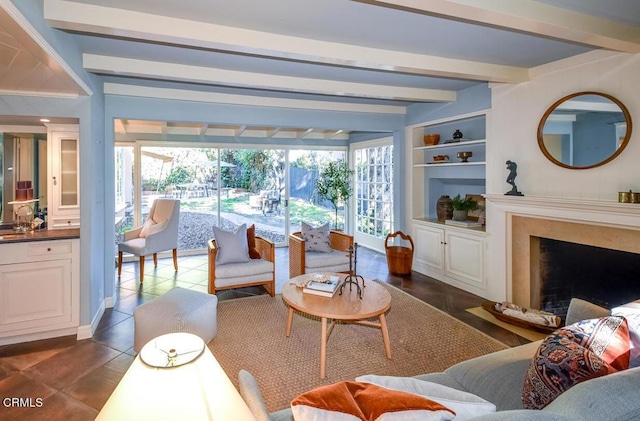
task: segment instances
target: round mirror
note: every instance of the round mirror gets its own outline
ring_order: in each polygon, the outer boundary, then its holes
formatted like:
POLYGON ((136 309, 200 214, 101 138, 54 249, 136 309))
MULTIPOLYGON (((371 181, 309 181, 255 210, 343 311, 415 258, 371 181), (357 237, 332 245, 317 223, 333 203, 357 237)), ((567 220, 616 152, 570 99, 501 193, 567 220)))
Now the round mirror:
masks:
POLYGON ((545 113, 540 122, 537 133, 539 146, 544 155, 552 162, 563 167, 573 169, 586 169, 601 166, 618 156, 626 146, 631 135, 632 123, 629 112, 623 104, 615 98, 606 94, 594 92, 581 92, 566 96, 553 104, 545 113))

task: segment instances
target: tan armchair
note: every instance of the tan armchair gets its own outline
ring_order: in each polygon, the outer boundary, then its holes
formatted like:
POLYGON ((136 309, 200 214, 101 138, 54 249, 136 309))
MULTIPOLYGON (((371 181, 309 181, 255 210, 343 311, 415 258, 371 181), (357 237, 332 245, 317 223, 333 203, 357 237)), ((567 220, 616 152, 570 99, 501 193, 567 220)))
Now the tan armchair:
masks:
POLYGON ((173 253, 173 261, 175 270, 178 270, 177 258, 178 236, 180 205, 180 201, 176 199, 162 198, 158 198, 153 203, 146 221, 143 225, 128 231, 124 232, 124 241, 118 244, 118 278, 121 274, 123 256, 123 252, 130 253, 139 257, 140 283, 143 283, 145 256, 153 254, 154 265, 157 266, 157 253, 163 251, 172 249, 173 253))
POLYGON ((272 297, 275 295, 275 247, 273 242, 259 236, 255 236, 256 249, 262 258, 258 259, 252 259, 247 262, 238 263, 216 264, 217 253, 219 249, 216 245, 216 241, 212 239, 208 241, 208 290, 209 294, 215 294, 216 291, 250 286, 263 285, 272 297))
POLYGON ((302 237, 301 231, 290 234, 289 239, 289 277, 292 278, 302 274, 314 272, 327 272, 350 273, 349 268, 349 247, 353 246, 354 242, 353 236, 337 231, 330 231, 329 237, 331 246, 333 251, 329 253, 319 252, 305 252, 305 241, 302 237))

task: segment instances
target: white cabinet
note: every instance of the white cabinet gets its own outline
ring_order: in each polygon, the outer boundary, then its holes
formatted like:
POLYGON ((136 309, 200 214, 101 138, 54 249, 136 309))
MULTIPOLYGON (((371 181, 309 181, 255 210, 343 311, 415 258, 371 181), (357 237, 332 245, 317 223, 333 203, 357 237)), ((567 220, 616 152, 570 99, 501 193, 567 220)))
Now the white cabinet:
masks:
POLYGON ((76 334, 79 324, 79 239, 56 240, 0 244, 0 345, 43 338, 76 334))
POLYGON ((48 169, 49 173, 48 192, 48 229, 54 229, 79 227, 80 223, 79 152, 78 127, 73 125, 57 125, 48 127, 48 169))
POLYGON ((413 237, 415 245, 414 256, 414 270, 470 292, 482 296, 486 290, 485 262, 486 234, 482 231, 465 228, 451 227, 435 221, 421 220, 414 220, 413 237))

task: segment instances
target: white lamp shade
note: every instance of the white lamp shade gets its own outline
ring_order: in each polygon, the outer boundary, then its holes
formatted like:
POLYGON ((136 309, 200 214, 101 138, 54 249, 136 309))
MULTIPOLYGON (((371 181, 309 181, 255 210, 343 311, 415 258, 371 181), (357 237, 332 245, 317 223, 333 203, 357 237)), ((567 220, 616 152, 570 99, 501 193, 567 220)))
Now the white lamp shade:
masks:
MULTIPOLYGON (((139 353, 134 361, 98 415, 97 420, 170 420, 174 421, 181 420, 212 420, 217 421, 228 420, 241 421, 246 420, 255 421, 254 416, 209 349, 205 346, 202 354, 192 362, 177 367, 163 368, 151 367, 143 362, 139 353)), ((179 333, 176 339, 180 339, 180 335, 195 335, 179 333)), ((169 335, 162 335, 165 339, 169 335)))

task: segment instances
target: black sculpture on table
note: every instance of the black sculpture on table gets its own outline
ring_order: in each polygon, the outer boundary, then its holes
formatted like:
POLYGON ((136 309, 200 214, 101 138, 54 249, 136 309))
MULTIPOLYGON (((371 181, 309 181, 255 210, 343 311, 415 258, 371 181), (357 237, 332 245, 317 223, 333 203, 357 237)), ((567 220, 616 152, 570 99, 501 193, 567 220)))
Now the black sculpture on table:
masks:
POLYGON ((365 287, 365 283, 364 278, 356 273, 357 261, 357 253, 358 243, 353 243, 355 244, 349 247, 349 257, 350 267, 349 271, 350 273, 340 287, 340 295, 342 295, 343 289, 347 283, 349 286, 349 290, 351 291, 353 285, 355 285, 357 289, 358 298, 362 299, 362 292, 365 287), (360 279, 362 282, 362 287, 358 282, 360 279))
POLYGON ((509 175, 507 177, 506 182, 512 186, 512 189, 504 195, 524 196, 524 194, 518 191, 517 187, 515 183, 515 179, 517 176, 517 165, 514 161, 506 160, 506 167, 509 171, 509 175))

